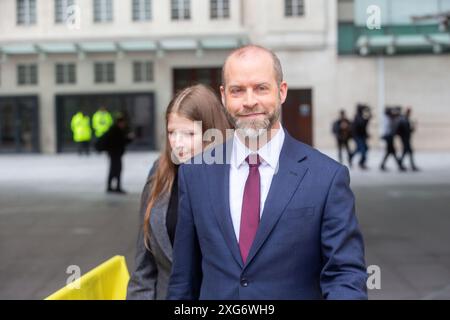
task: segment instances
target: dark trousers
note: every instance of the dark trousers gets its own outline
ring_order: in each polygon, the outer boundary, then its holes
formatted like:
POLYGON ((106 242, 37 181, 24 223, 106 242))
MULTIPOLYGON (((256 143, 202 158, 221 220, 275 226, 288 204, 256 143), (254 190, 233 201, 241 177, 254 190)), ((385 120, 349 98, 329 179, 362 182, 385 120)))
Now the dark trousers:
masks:
POLYGON ((366 138, 362 137, 356 137, 354 138, 356 145, 356 150, 352 153, 351 158, 352 158, 358 153, 362 154, 360 159, 359 164, 361 167, 365 166, 365 165, 367 158, 368 147, 367 143, 366 138))
POLYGON ((350 165, 351 157, 351 152, 349 146, 349 141, 344 139, 337 139, 338 154, 338 158, 340 163, 343 163, 342 154, 342 150, 345 149, 347 154, 347 158, 350 165))
POLYGON ((110 165, 108 179, 108 190, 113 190, 112 185, 112 182, 115 178, 116 182, 116 186, 114 190, 121 190, 121 182, 122 160, 122 155, 113 154, 109 154, 110 161, 110 165))
POLYGON ((394 142, 394 136, 390 135, 389 136, 385 136, 384 139, 386 142, 386 150, 385 155, 383 158, 381 165, 380 164, 381 169, 385 169, 385 165, 387 160, 390 156, 394 157, 395 160, 397 164, 400 169, 403 167, 400 160, 397 156, 395 147, 394 142))
POLYGON ((81 155, 84 153, 84 154, 89 155, 90 153, 90 142, 88 141, 84 141, 82 142, 78 142, 78 154, 81 155))
POLYGON ((410 139, 402 139, 403 150, 402 155, 400 158, 400 162, 403 167, 403 162, 407 154, 410 158, 411 167, 413 170, 417 168, 414 161, 414 157, 412 148, 411 144, 410 139))

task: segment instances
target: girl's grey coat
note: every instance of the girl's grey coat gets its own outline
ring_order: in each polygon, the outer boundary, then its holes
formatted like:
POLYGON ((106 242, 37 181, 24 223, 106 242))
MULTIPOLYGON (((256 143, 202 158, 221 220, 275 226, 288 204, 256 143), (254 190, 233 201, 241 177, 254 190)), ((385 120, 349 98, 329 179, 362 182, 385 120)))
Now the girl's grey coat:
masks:
MULTIPOLYGON (((163 194, 155 203, 151 211, 150 220, 150 239, 149 244, 151 252, 144 246, 143 225, 144 217, 148 202, 149 195, 151 188, 151 184, 147 181, 142 194, 140 212, 140 224, 139 233, 137 241, 137 250, 135 258, 135 270, 131 275, 127 292, 127 299, 132 300, 162 300, 166 299, 168 285, 172 264, 172 246, 167 232, 166 221, 167 211, 170 197, 170 193, 163 194)), ((149 173, 149 177, 155 173, 157 166, 157 160, 149 173)))

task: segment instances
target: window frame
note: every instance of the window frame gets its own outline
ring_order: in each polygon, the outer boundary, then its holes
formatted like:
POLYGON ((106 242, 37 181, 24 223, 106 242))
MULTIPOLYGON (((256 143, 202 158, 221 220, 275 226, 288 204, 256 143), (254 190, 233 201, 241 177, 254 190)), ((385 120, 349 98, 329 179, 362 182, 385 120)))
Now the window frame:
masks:
POLYGON ((140 22, 151 21, 152 19, 152 5, 153 1, 151 0, 131 0, 132 21, 136 22, 140 22))
POLYGON ((170 6, 171 14, 171 20, 174 21, 191 20, 192 15, 191 12, 191 1, 189 0, 171 0, 170 6), (176 8, 175 6, 176 3, 176 8))
POLYGON ((25 26, 36 25, 37 23, 37 0, 16 0, 16 24, 20 26, 25 26), (23 5, 23 7, 20 6, 23 5))
POLYGON ((35 63, 18 63, 16 69, 17 85, 19 86, 34 85, 38 85, 38 65, 35 63))
POLYGON ((73 62, 68 62, 66 63, 56 63, 55 66, 55 84, 58 85, 72 84, 76 84, 77 75, 76 74, 76 64, 73 62))
POLYGON ((305 1, 303 0, 285 0, 284 3, 284 17, 289 18, 304 17, 305 15, 305 1))
POLYGON ((210 20, 229 19, 230 17, 230 1, 228 0, 210 0, 210 20))
POLYGON ((67 8, 71 6, 75 5, 75 0, 54 0, 54 20, 55 24, 61 24, 66 22, 67 16, 67 8))
POLYGON ((109 23, 114 21, 114 5, 113 0, 93 0, 93 22, 96 23, 109 23))
POLYGON ((104 84, 104 83, 108 84, 115 83, 115 63, 110 61, 104 62, 97 61, 95 62, 94 63, 94 83, 97 84, 104 84))
POLYGON ((133 82, 136 83, 145 83, 154 82, 154 65, 153 61, 147 60, 143 61, 139 61, 135 60, 137 61, 133 61, 133 68, 132 66, 133 74, 133 82))

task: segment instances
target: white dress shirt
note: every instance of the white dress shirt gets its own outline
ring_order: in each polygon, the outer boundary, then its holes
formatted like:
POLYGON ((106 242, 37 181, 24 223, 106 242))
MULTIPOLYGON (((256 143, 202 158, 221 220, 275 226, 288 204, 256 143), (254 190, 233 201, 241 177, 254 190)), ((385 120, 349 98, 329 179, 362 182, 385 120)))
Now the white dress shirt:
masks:
MULTIPOLYGON (((229 200, 231 217, 237 241, 239 239, 241 214, 244 190, 249 171, 248 163, 245 160, 248 155, 256 153, 246 147, 240 140, 235 132, 233 139, 233 144, 230 163, 229 190, 230 199, 229 200)), ((259 149, 257 152, 261 159, 261 163, 259 167, 260 179, 260 218, 263 212, 265 201, 269 191, 273 176, 276 172, 278 165, 280 153, 282 148, 285 136, 283 129, 280 124, 279 129, 269 142, 259 149)))

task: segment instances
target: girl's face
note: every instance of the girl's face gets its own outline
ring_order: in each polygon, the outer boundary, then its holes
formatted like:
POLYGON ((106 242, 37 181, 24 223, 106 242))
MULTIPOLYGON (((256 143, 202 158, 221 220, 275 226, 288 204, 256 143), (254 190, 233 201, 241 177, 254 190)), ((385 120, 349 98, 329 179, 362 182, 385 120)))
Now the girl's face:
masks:
POLYGON ((202 151, 203 147, 202 130, 200 122, 195 122, 176 113, 170 113, 168 120, 167 132, 169 141, 172 151, 172 159, 181 163, 185 162, 202 151))

